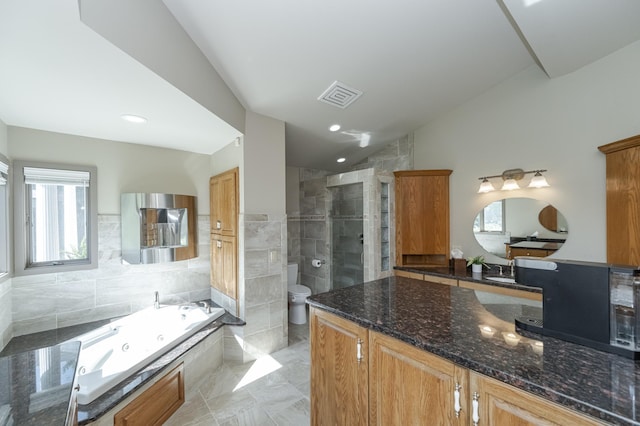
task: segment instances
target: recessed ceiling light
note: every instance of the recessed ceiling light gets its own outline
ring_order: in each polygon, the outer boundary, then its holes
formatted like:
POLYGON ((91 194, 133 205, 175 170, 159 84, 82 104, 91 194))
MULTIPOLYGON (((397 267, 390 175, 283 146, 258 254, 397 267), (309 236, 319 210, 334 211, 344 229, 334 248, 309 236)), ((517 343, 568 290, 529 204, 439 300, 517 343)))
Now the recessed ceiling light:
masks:
POLYGON ((122 114, 121 117, 124 120, 132 123, 136 123, 140 124, 148 122, 147 121, 147 119, 143 117, 131 114, 122 114))
POLYGON ((339 163, 342 163, 346 161, 346 158, 342 157, 340 159, 339 157, 336 161, 339 163))
POLYGON ((331 132, 335 132, 339 130, 340 130, 341 126, 338 124, 334 124, 330 126, 329 129, 331 132))

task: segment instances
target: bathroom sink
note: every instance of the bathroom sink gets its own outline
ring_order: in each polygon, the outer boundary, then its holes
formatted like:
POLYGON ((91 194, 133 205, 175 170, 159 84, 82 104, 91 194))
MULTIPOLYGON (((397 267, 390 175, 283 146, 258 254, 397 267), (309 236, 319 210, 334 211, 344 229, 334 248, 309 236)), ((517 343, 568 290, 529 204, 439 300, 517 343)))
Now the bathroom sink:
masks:
POLYGON ((506 277, 498 276, 500 277, 494 276, 486 276, 485 279, 493 281, 507 283, 511 283, 515 284, 515 279, 510 277, 506 277))

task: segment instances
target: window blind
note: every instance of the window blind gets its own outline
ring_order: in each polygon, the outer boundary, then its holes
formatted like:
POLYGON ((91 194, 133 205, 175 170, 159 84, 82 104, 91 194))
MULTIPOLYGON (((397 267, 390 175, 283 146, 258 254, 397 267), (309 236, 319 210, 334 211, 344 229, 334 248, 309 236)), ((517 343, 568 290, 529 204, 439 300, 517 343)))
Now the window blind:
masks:
POLYGON ((24 167, 25 184, 38 184, 61 185, 71 185, 88 187, 90 180, 90 172, 86 171, 66 170, 42 168, 24 167))
POLYGON ((7 181, 8 172, 9 166, 3 162, 1 160, 0 162, 0 185, 6 185, 7 181))

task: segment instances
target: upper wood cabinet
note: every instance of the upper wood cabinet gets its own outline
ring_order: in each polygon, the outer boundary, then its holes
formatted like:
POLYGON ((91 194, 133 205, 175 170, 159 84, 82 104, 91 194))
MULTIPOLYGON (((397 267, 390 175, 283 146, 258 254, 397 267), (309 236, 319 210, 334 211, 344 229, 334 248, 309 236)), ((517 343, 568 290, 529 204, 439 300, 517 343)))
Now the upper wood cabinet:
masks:
POLYGON ((431 265, 448 266, 449 256, 449 236, 450 232, 449 205, 449 177, 453 170, 413 170, 394 172, 395 179, 396 247, 396 266, 427 266, 431 265))
POLYGON ((210 220, 211 232, 223 235, 237 236, 238 210, 238 173, 239 169, 235 168, 210 178, 210 220))
POLYGON ((601 146, 597 149, 606 154, 606 186, 607 262, 616 264, 629 265, 640 265, 640 135, 629 138, 601 146))

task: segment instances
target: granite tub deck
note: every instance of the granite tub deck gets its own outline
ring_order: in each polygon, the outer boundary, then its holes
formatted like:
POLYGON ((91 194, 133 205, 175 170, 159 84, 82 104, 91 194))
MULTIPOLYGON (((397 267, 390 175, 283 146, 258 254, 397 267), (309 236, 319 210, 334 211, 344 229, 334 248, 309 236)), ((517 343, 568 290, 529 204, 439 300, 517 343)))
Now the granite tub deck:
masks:
MULTIPOLYGON (((186 353, 224 325, 241 326, 245 325, 244 321, 226 312, 223 316, 205 326, 186 340, 180 342, 157 359, 111 389, 94 401, 89 404, 78 406, 78 424, 82 425, 94 421, 114 407, 121 401, 143 386, 159 374, 167 366, 186 353)), ((105 320, 75 326, 17 337, 11 340, 0 355, 9 358, 29 356, 33 358, 40 350, 51 350, 56 347, 66 347, 73 344, 77 349, 75 355, 68 361, 73 363, 73 372, 75 372, 80 347, 80 343, 72 339, 111 321, 105 320)), ((26 387, 30 386, 36 375, 35 366, 33 362, 25 368, 12 372, 11 377, 5 377, 4 372, 0 372, 0 405, 12 395, 8 386, 26 387)), ((25 398, 13 398, 13 404, 12 409, 27 410, 29 406, 29 396, 25 398)), ((23 423, 38 425, 46 424, 55 425, 65 425, 66 412, 65 417, 52 419, 44 423, 23 423)), ((69 383, 66 398, 66 403, 69 407, 72 383, 69 383)), ((209 301, 212 307, 219 307, 214 302, 209 301)))
POLYGON ((76 340, 65 343, 17 353, 8 356, 0 357, 0 425, 40 426, 45 425, 64 425, 71 409, 71 397, 80 345, 76 340))
POLYGON ((640 395, 640 364, 626 358, 544 336, 527 334, 517 346, 508 346, 499 332, 490 338, 482 337, 479 325, 486 324, 503 331, 515 330, 513 320, 516 316, 541 314, 540 308, 528 305, 524 299, 505 296, 499 303, 492 303, 491 294, 458 287, 401 277, 390 277, 309 297, 307 303, 356 323, 364 327, 398 339, 472 370, 559 404, 612 424, 623 425, 640 425, 640 398, 636 399, 634 395, 640 395), (541 354, 536 353, 530 344, 536 340, 543 342, 544 348, 541 354), (480 299, 490 302, 482 305, 480 299))

